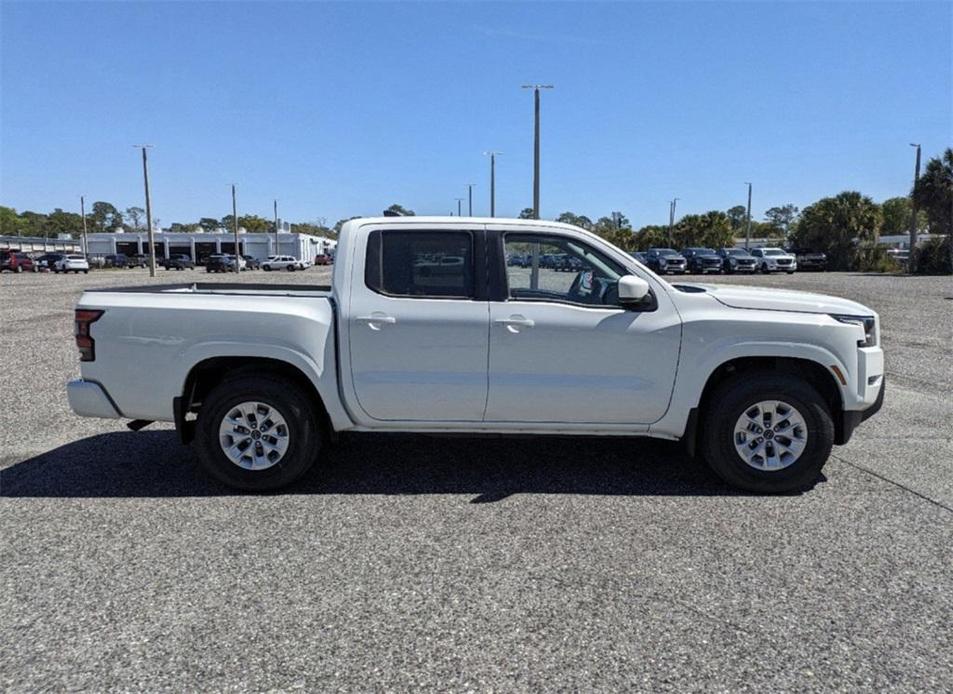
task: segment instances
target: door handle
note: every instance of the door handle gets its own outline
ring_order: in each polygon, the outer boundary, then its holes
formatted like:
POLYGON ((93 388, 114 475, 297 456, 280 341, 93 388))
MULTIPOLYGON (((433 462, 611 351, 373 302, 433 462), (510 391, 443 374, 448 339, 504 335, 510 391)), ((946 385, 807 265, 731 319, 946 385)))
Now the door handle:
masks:
POLYGON ((367 323, 372 330, 380 330, 383 324, 396 324, 397 321, 395 317, 380 313, 376 313, 369 316, 362 316, 356 317, 356 320, 367 323))
POLYGON ((521 328, 531 328, 535 325, 535 321, 524 317, 520 315, 515 315, 508 318, 498 319, 495 322, 506 327, 511 333, 518 333, 521 328))

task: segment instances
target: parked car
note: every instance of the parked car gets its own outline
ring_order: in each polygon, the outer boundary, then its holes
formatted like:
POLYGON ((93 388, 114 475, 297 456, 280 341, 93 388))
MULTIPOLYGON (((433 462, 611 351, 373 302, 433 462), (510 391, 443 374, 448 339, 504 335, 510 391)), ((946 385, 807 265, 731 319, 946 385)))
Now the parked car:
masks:
POLYGON ((135 254, 128 257, 127 263, 127 267, 134 268, 147 268, 150 264, 150 254, 135 254))
POLYGON ((327 254, 319 254, 315 256, 313 265, 318 266, 324 266, 332 264, 333 261, 331 256, 327 254))
POLYGON ((644 265, 647 265, 647 258, 646 253, 642 252, 631 252, 630 255, 644 265))
POLYGON ((261 261, 253 256, 247 255, 243 255, 242 257, 245 262, 245 269, 250 270, 256 270, 260 269, 261 265, 261 261))
POLYGON ((755 257, 758 269, 763 273, 767 273, 783 271, 793 275, 797 268, 797 262, 795 257, 780 248, 768 247, 759 247, 751 250, 751 255, 755 257))
POLYGON ((722 267, 726 274, 731 274, 739 272, 754 273, 757 268, 757 261, 747 250, 740 248, 721 248, 717 252, 723 263, 722 267))
POLYGON ((285 270, 292 271, 305 269, 304 263, 298 259, 288 255, 278 255, 276 256, 269 256, 265 261, 261 263, 261 268, 266 271, 279 270, 285 270))
POLYGON ((190 255, 184 254, 175 254, 177 255, 172 255, 168 258, 164 258, 159 261, 159 265, 163 267, 167 270, 175 270, 194 269, 195 265, 190 255))
POLYGON ((38 268, 33 259, 26 253, 21 251, 5 250, 0 250, 0 272, 7 271, 19 273, 26 271, 36 272, 38 268))
POLYGON ((67 273, 72 272, 77 273, 82 272, 88 275, 90 268, 89 262, 83 254, 66 254, 54 264, 53 269, 54 273, 67 273))
MULTIPOLYGON (((735 286, 673 286, 600 237, 580 229, 533 220, 494 220, 494 237, 439 218, 381 217, 345 222, 339 236, 348 271, 334 273, 329 287, 303 287, 297 292, 266 284, 245 284, 241 293, 215 283, 85 291, 76 307, 74 339, 80 352, 81 377, 66 386, 70 405, 77 415, 135 419, 134 430, 154 420, 173 422, 183 443, 194 442, 199 463, 210 475, 236 488, 259 491, 280 488, 303 476, 325 453, 325 445, 342 432, 437 432, 577 436, 639 435, 682 441, 691 455, 697 451, 729 484, 763 494, 800 490, 816 482, 834 444, 846 444, 857 425, 880 409, 884 392, 884 363, 878 315, 866 306, 838 297, 735 286), (533 274, 508 272, 498 248, 532 242, 560 248, 584 261, 587 270, 571 283, 539 284, 533 274), (150 365, 149 387, 144 389, 134 363, 150 365), (414 268, 439 261, 440 276, 419 274, 414 268)), ((583 465, 587 442, 576 442, 583 465)))
POLYGON ((688 272, 695 273, 705 274, 710 272, 718 274, 722 271, 722 260, 713 249, 702 247, 692 247, 681 250, 681 255, 686 258, 688 272))
POLYGON ((667 248, 650 248, 646 253, 646 265, 651 269, 660 274, 666 274, 677 273, 682 274, 687 271, 687 260, 675 250, 667 248))
MULTIPOLYGON (((215 272, 219 273, 224 272, 234 272, 236 265, 236 258, 228 254, 215 254, 208 256, 206 263, 206 272, 209 273, 215 272)), ((244 270, 246 266, 245 260, 239 257, 237 260, 239 271, 244 270)))
POLYGON ((33 259, 38 270, 47 270, 52 271, 56 262, 60 260, 64 257, 64 253, 45 253, 33 259))
POLYGON ((129 264, 129 260, 127 256, 123 254, 109 254, 104 257, 104 266, 107 268, 122 268, 131 267, 129 264))
POLYGON ((806 248, 794 248, 787 251, 795 256, 798 270, 810 270, 821 271, 826 270, 827 264, 827 258, 826 253, 806 248))

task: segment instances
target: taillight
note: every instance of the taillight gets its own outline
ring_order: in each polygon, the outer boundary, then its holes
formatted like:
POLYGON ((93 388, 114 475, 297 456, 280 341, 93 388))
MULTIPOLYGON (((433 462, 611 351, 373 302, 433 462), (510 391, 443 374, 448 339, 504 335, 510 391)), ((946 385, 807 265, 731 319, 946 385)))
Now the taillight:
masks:
POLYGON ((90 334, 90 326, 104 314, 104 310, 75 309, 75 326, 74 333, 76 344, 80 353, 80 361, 91 362, 95 360, 95 343, 90 334))

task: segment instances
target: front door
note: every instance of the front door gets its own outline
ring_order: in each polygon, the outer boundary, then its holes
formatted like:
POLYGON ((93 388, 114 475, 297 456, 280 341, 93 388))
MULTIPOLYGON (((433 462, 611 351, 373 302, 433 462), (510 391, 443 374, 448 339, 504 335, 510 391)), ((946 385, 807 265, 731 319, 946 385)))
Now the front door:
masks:
POLYGON ((582 238, 570 235, 505 232, 503 238, 506 259, 521 258, 521 262, 506 262, 507 299, 490 303, 489 391, 485 421, 614 424, 647 424, 657 421, 667 410, 673 386, 679 354, 681 327, 677 313, 667 302, 653 310, 625 310, 617 304, 616 282, 628 270, 591 246, 582 238))
POLYGON ((370 231, 365 245, 365 277, 352 277, 350 313, 348 318, 351 379, 358 403, 367 415, 376 420, 435 421, 481 421, 484 412, 487 390, 488 302, 480 295, 478 279, 483 277, 477 257, 482 258, 482 230, 383 230, 370 231))

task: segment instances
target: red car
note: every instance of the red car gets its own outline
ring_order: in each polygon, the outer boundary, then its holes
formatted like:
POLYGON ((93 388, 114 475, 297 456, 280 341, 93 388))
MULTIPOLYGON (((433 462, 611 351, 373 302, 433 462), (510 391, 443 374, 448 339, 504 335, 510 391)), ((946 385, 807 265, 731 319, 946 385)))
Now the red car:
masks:
POLYGON ((25 271, 36 271, 36 267, 32 258, 24 252, 17 251, 4 250, 0 252, 0 272, 7 271, 15 272, 19 273, 25 271))
POLYGON ((332 257, 327 254, 317 254, 314 259, 314 265, 328 265, 332 264, 332 257))

